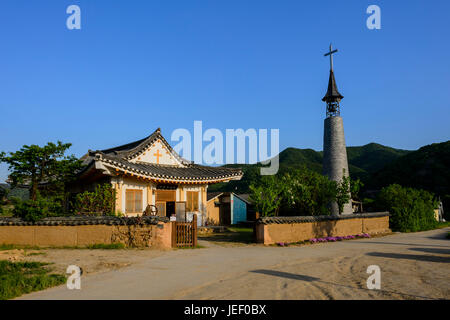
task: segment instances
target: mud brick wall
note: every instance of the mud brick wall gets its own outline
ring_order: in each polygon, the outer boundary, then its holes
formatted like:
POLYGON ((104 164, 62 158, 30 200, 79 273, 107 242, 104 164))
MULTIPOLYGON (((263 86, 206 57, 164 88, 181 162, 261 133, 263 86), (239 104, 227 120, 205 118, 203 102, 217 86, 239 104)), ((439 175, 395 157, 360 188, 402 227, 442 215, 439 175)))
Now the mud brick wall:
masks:
POLYGON ((137 247, 172 248, 172 222, 166 221, 160 218, 153 218, 140 220, 131 218, 99 217, 86 218, 75 219, 69 218, 49 218, 35 223, 25 222, 19 219, 11 218, 6 218, 0 219, 0 244, 7 244, 33 246, 56 247, 83 247, 95 244, 103 244, 122 243, 128 247, 137 247))
POLYGON ((293 243, 308 240, 312 238, 317 238, 331 236, 343 236, 354 235, 364 233, 373 234, 389 232, 389 213, 384 212, 378 213, 371 213, 336 216, 296 217, 266 217, 258 220, 255 229, 257 242, 268 245, 281 242, 286 243, 293 243))

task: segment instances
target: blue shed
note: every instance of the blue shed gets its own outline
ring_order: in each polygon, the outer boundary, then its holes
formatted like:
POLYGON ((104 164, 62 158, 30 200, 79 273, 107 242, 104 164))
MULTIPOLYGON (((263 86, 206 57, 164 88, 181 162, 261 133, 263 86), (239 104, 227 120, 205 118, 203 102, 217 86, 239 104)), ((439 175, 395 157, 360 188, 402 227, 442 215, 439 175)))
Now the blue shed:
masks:
POLYGON ((233 193, 231 193, 231 224, 237 224, 240 222, 245 222, 247 219, 247 201, 243 199, 237 195, 233 193))

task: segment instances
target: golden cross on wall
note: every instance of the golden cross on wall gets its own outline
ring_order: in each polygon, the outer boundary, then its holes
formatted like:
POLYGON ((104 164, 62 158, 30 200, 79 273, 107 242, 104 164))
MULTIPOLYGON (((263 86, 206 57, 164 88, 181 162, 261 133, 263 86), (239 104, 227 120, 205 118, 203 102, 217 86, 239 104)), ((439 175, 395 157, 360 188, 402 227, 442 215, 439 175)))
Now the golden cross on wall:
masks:
POLYGON ((163 155, 159 153, 159 149, 157 149, 157 152, 153 154, 156 158, 157 165, 158 163, 159 165, 159 158, 163 155))

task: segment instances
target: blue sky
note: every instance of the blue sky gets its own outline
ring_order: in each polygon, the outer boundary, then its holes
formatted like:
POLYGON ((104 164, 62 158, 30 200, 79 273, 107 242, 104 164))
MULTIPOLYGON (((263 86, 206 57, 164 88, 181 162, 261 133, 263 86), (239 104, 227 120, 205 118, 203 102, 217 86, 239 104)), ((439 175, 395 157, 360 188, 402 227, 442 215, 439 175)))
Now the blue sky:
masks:
MULTIPOLYGON (((450 1, 303 1, 271 0, 183 1, 65 0, 43 1, 3 0, 0 4, 0 124, 1 128, 0 151, 15 151, 25 144, 42 144, 58 140, 74 143, 70 152, 80 156, 90 149, 101 149, 143 138, 160 126, 167 139, 175 128, 193 129, 193 120, 203 120, 203 128, 276 128, 280 129, 280 150, 289 147, 321 149, 325 108, 321 100, 327 87, 329 60, 323 56, 331 42, 340 50, 335 59, 335 73, 339 89, 344 96, 342 107, 347 145, 362 145, 373 142, 405 149, 416 149, 422 145, 449 140, 450 46, 448 20, 450 1), (82 30, 66 29, 66 8, 73 4, 80 5, 82 30), (381 7, 381 30, 368 30, 366 9, 371 3, 381 7)), ((0 164, 0 182, 7 177, 6 166, 0 164)))

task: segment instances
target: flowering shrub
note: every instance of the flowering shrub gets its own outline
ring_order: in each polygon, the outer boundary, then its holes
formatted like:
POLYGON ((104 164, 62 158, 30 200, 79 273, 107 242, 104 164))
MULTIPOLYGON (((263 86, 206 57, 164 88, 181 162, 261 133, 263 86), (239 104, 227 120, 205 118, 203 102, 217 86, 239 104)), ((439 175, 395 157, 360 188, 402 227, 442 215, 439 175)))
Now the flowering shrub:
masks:
MULTIPOLYGON (((316 238, 312 238, 308 240, 292 243, 290 243, 291 244, 306 244, 311 243, 309 244, 320 243, 332 242, 362 238, 370 238, 370 235, 367 233, 363 233, 361 234, 344 236, 328 237, 316 238)), ((289 243, 284 242, 277 242, 276 245, 281 247, 285 247, 289 246, 289 244, 289 243)))
POLYGON ((354 239, 359 238, 370 238, 370 235, 366 233, 362 233, 364 234, 352 235, 346 236, 340 237, 342 236, 335 237, 315 238, 309 239, 310 244, 311 243, 330 242, 334 242, 338 241, 354 239))

